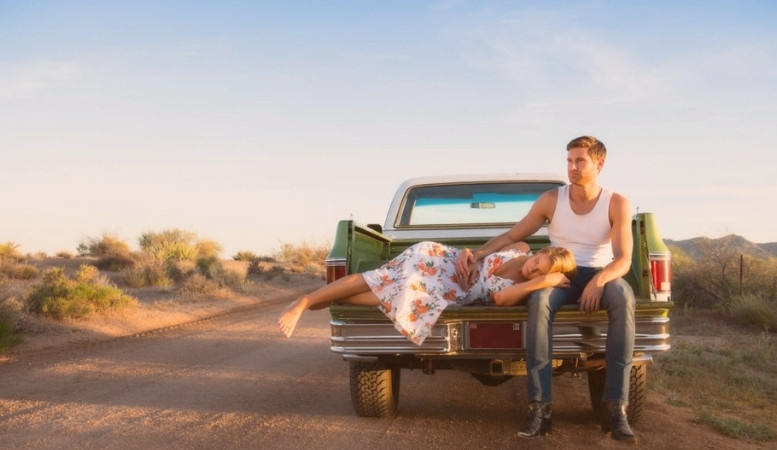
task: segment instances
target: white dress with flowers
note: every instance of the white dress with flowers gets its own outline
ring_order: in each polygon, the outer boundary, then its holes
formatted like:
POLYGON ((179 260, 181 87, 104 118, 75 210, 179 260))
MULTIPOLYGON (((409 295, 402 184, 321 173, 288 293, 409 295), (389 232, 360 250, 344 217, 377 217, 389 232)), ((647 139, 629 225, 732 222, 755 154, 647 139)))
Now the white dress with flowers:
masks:
POLYGON ((511 280, 492 275, 503 263, 524 253, 518 250, 508 250, 490 254, 479 263, 476 280, 468 290, 462 289, 458 283, 455 264, 460 249, 433 242, 424 241, 411 246, 380 268, 362 273, 372 292, 379 298, 379 307, 393 322, 398 331, 417 345, 421 345, 444 309, 449 305, 464 306, 478 300, 493 301, 493 294, 498 291, 515 283, 511 280))

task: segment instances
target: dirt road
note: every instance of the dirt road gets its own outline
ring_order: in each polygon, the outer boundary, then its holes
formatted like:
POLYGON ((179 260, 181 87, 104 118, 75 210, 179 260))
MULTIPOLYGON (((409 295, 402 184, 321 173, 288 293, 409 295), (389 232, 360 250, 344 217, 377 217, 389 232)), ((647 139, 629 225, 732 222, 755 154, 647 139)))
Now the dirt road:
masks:
MULTIPOLYGON (((38 352, 0 365, 0 448, 182 448, 191 449, 214 448, 377 448, 622 448, 600 432, 589 407, 586 377, 574 378, 565 375, 554 379, 554 434, 529 443, 514 436, 524 411, 524 379, 517 378, 497 387, 484 387, 466 373, 441 371, 432 376, 403 370, 399 414, 393 419, 369 419, 356 417, 349 402, 348 365, 328 349, 328 312, 318 311, 305 315, 293 339, 285 340, 274 322, 283 305, 275 303, 161 332, 99 343, 74 345, 54 351, 38 352)), ((669 406, 651 394, 647 412, 635 429, 643 448, 740 448, 744 445, 691 422, 691 412, 669 406)))

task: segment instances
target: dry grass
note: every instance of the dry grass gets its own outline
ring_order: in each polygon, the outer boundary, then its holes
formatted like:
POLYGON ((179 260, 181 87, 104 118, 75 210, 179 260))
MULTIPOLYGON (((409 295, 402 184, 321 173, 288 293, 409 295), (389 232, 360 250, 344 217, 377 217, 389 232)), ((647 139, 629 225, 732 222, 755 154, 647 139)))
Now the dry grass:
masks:
POLYGON ((697 422, 710 424, 723 434, 740 439, 759 441, 772 441, 777 439, 777 430, 774 425, 777 421, 777 340, 773 334, 744 327, 732 323, 729 317, 713 312, 690 309, 676 309, 672 315, 671 329, 673 346, 669 352, 658 356, 651 370, 651 387, 667 396, 671 404, 692 408, 697 415, 697 422))

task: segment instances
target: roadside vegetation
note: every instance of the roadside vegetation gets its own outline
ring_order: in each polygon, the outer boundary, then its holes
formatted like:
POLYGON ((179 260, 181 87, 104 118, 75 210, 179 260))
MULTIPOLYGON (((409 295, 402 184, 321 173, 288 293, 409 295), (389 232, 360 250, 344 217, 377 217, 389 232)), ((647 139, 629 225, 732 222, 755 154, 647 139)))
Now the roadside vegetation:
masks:
POLYGON ((673 261, 673 299, 675 306, 671 314, 670 331, 672 335, 672 350, 657 357, 650 376, 651 388, 665 395, 671 404, 691 408, 696 415, 695 421, 712 427, 725 435, 746 441, 765 442, 777 440, 777 299, 777 258, 760 258, 743 255, 726 238, 708 242, 694 259, 677 248, 671 248, 673 261))
POLYGON ((167 292, 189 301, 207 298, 227 298, 244 292, 248 284, 277 277, 288 282, 293 274, 305 273, 324 279, 323 262, 329 247, 328 243, 318 246, 305 242, 299 245, 284 243, 271 255, 260 256, 248 251, 240 251, 230 259, 220 259, 221 247, 216 241, 200 238, 194 233, 177 228, 142 234, 137 241, 137 250, 132 250, 128 242, 112 234, 86 239, 77 246, 76 254, 61 250, 52 259, 43 254, 23 254, 14 242, 0 243, 0 352, 22 342, 23 336, 18 331, 18 323, 25 314, 39 315, 54 320, 84 320, 95 314, 137 307, 138 301, 132 293, 140 295, 147 289, 167 292))

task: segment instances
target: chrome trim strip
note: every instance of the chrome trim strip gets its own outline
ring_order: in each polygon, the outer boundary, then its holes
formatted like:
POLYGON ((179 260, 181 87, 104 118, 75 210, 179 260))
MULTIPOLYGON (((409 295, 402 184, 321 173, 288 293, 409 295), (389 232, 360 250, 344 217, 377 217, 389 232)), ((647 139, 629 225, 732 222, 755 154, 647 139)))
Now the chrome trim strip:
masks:
MULTIPOLYGON (((332 329, 330 350, 336 353, 347 354, 352 358, 374 355, 399 354, 423 355, 427 354, 459 356, 463 355, 508 354, 515 356, 526 354, 523 349, 467 349, 469 322, 453 322, 437 324, 421 346, 416 345, 401 335, 390 322, 349 323, 342 320, 332 320, 330 324, 332 329)), ((560 357, 578 356, 587 353, 603 353, 605 349, 607 321, 583 323, 554 323, 554 337, 553 341, 554 355, 560 357)), ((667 318, 637 318, 634 353, 666 352, 670 349, 667 318)), ((525 330, 525 322, 521 324, 525 330)))

